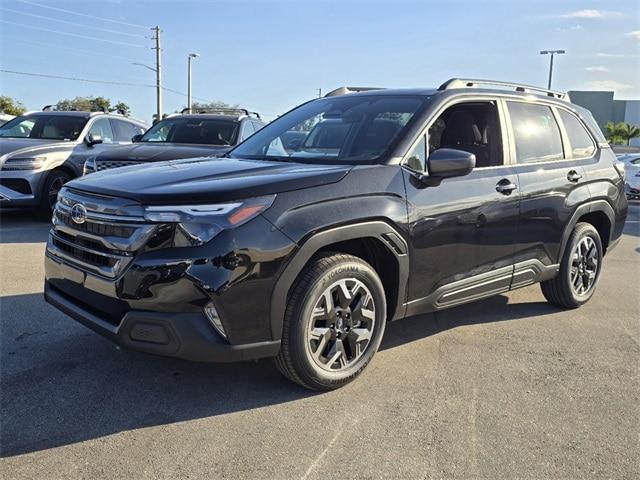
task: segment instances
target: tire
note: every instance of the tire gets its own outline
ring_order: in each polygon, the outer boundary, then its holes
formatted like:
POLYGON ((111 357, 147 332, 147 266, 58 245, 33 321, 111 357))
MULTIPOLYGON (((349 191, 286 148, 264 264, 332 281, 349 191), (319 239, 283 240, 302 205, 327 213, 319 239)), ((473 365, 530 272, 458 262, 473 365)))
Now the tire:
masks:
POLYGON ((42 219, 50 219, 53 212, 53 208, 55 204, 55 200, 51 196, 55 191, 55 195, 64 184, 73 177, 63 170, 53 170, 48 173, 41 190, 40 195, 40 203, 37 209, 37 215, 42 219))
POLYGON ((590 223, 578 223, 570 237, 561 261, 559 274, 553 279, 541 282, 542 292, 548 302, 559 307, 571 309, 580 307, 590 299, 595 291, 602 270, 603 250, 601 240, 597 230, 590 223), (578 253, 578 245, 580 247, 582 254, 578 253), (597 262, 594 267, 593 259, 597 262), (590 279, 593 274, 592 284, 590 279))
POLYGON ((313 258, 297 278, 292 288, 284 319, 281 349, 275 360, 276 366, 284 376, 308 389, 323 391, 336 389, 345 385, 359 376, 371 360, 378 348, 384 333, 386 318, 386 300, 383 285, 374 269, 359 257, 337 253, 328 253, 313 258))

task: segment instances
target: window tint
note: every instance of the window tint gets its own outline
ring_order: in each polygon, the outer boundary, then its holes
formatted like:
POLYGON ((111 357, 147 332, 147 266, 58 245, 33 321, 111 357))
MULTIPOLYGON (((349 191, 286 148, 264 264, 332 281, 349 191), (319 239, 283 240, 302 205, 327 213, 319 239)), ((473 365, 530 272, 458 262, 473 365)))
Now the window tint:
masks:
POLYGON ((517 163, 537 161, 559 160, 564 158, 561 136, 559 128, 550 107, 540 105, 517 102, 507 102, 515 138, 517 163))
POLYGON ((443 112, 430 127, 428 132, 429 148, 429 153, 442 148, 456 149, 474 154, 476 158, 476 167, 498 166, 503 164, 503 153, 498 112, 497 107, 493 102, 468 102, 454 105, 443 112))
POLYGON ((406 161, 406 165, 413 170, 419 172, 426 172, 426 142, 424 134, 420 140, 413 148, 409 154, 406 161))
POLYGON ((564 110, 560 109, 560 116, 567 132, 571 146, 574 159, 575 158, 580 158, 591 157, 595 151, 595 145, 590 135, 577 117, 564 110))
POLYGON ((320 99, 309 102, 280 117, 262 128, 231 153, 232 158, 303 160, 323 162, 330 161, 354 163, 375 161, 395 145, 410 121, 429 99, 429 97, 380 95, 347 95, 320 99))
POLYGON ((89 133, 94 136, 101 136, 103 143, 113 143, 114 137, 112 129, 109 120, 106 118, 100 118, 95 120, 93 124, 90 129, 89 133))
POLYGON ((234 145, 238 136, 239 122, 219 119, 202 119, 189 116, 185 117, 174 117, 168 118, 157 123, 148 130, 141 139, 141 142, 159 142, 176 143, 203 144, 225 146, 234 145))
POLYGON ((131 142, 132 137, 139 134, 143 133, 143 129, 135 124, 123 120, 115 119, 110 119, 111 125, 113 130, 114 136, 115 141, 120 142, 131 142))
POLYGON ((5 137, 59 140, 76 140, 87 122, 88 118, 64 115, 35 114, 33 115, 16 117, 0 127, 0 137, 5 137))

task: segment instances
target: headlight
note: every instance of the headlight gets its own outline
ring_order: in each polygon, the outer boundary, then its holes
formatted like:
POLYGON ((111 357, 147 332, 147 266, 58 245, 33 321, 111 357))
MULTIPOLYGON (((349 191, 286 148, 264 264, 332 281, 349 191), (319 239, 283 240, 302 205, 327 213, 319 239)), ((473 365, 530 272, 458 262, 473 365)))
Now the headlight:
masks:
POLYGON ((47 158, 43 156, 38 157, 9 158, 8 158, 3 165, 2 170, 11 170, 15 171, 26 170, 36 170, 41 168, 44 164, 47 158))
POLYGON ((95 165, 96 156, 91 156, 86 159, 86 160, 83 166, 83 175, 88 175, 86 174, 92 173, 96 171, 96 163, 95 165))
POLYGON ((145 220, 156 223, 176 223, 176 233, 174 241, 175 246, 196 246, 201 245, 209 241, 222 231, 240 226, 253 218, 271 206, 276 196, 258 197, 238 202, 202 205, 156 206, 149 206, 145 208, 145 220))

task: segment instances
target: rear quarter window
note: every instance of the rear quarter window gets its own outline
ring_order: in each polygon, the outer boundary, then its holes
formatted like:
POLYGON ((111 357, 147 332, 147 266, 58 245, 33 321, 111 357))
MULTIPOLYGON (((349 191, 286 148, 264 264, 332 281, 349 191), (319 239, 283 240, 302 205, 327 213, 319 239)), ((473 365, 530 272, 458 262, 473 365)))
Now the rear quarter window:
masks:
POLYGON ((572 114, 564 110, 560 109, 560 117, 567 133, 571 147, 572 155, 575 158, 587 158, 593 156, 596 148, 593 139, 579 119, 572 114))

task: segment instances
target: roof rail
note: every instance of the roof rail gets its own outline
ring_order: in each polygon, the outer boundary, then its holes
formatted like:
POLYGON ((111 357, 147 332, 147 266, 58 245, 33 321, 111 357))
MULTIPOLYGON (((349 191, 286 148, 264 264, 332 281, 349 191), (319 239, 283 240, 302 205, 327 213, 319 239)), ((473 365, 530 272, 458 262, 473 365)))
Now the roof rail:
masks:
MULTIPOLYGON (((193 112, 197 114, 223 114, 221 115, 239 114, 249 116, 254 116, 259 119, 261 118, 259 113, 255 112, 248 111, 247 109, 239 108, 217 108, 201 108, 193 112)), ((188 114, 192 109, 186 107, 179 113, 184 114, 188 114)))
POLYGON ((442 84, 438 89, 439 91, 464 88, 476 88, 480 85, 503 87, 506 91, 512 89, 518 92, 523 92, 542 93, 550 97, 561 99, 568 99, 568 95, 566 93, 535 86, 509 82, 479 79, 452 78, 442 84))
POLYGON ((42 109, 42 111, 50 111, 52 110, 54 105, 45 105, 42 109))
POLYGON ((345 87, 340 87, 335 89, 324 95, 325 98, 334 96, 345 95, 350 93, 354 93, 375 90, 381 90, 384 88, 376 87, 349 87, 343 86, 345 87))

